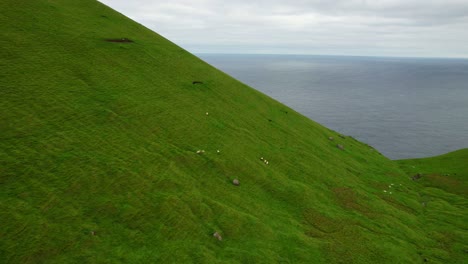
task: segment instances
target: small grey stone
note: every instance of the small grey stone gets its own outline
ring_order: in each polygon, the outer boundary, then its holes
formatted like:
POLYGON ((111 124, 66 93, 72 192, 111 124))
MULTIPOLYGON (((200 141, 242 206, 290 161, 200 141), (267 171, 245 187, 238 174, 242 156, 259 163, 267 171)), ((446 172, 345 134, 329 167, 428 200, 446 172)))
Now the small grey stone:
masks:
POLYGON ((219 241, 222 241, 222 237, 218 232, 214 232, 213 235, 213 237, 217 238, 219 241))
POLYGON ((240 183, 238 179, 234 179, 232 182, 234 185, 239 186, 240 184, 240 183))
POLYGON ((337 148, 341 149, 342 151, 344 148, 344 146, 340 144, 337 144, 337 148))

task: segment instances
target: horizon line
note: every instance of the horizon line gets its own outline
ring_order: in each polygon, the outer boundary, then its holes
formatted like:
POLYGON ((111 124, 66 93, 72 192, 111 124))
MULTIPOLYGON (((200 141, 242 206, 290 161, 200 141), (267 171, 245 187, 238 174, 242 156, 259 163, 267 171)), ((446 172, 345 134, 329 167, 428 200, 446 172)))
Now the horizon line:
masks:
POLYGON ((252 53, 248 52, 244 53, 234 52, 190 52, 196 54, 229 55, 277 55, 306 56, 312 56, 345 57, 361 57, 384 58, 397 58, 420 59, 451 59, 468 60, 468 56, 466 57, 451 57, 445 56, 447 57, 439 56, 404 56, 382 55, 357 55, 335 54, 312 54, 290 53, 252 53))

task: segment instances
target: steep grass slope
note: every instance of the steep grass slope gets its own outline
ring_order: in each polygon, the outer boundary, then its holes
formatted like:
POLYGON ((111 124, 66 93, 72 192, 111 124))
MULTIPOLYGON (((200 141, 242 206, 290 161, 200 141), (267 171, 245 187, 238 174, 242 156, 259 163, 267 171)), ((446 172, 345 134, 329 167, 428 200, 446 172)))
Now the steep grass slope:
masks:
POLYGON ((0 111, 0 199, 0 257, 6 263, 158 263, 315 263, 319 262, 348 263, 416 263, 428 259, 434 262, 462 262, 463 249, 446 249, 423 224, 425 208, 421 204, 418 184, 407 177, 399 167, 369 146, 325 128, 277 102, 222 73, 164 38, 95 1, 50 0, 20 1, 0 1, 1 46, 0 53, 0 111), (222 242, 213 237, 214 231, 222 234, 222 242), (239 179, 240 187, 230 183, 235 178, 239 179))

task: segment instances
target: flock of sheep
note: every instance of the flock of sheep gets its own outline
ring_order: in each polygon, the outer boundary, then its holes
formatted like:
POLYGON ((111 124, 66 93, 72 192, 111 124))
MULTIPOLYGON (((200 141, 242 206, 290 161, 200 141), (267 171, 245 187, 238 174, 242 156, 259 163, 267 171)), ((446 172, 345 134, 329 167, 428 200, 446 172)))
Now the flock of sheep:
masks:
MULTIPOLYGON (((388 188, 392 188, 394 185, 392 182, 388 187, 388 188)), ((387 193, 387 191, 388 190, 383 190, 384 193, 387 193)), ((390 191, 388 191, 389 194, 392 194, 392 192, 390 191)), ((402 186, 402 184, 400 184, 398 185, 402 186)))

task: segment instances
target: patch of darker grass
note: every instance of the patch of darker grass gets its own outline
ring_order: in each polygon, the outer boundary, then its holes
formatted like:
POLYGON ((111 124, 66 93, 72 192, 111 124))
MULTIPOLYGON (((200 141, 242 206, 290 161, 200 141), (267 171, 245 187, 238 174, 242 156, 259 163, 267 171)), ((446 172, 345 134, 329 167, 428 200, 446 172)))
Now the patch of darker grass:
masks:
POLYGON ((381 195, 382 200, 393 207, 394 207, 400 210, 400 211, 404 211, 411 214, 417 215, 418 213, 418 212, 411 208, 399 202, 394 198, 390 196, 386 195, 381 195))
POLYGON ((393 171, 388 171, 390 172, 386 172, 385 175, 389 177, 399 177, 401 174, 397 172, 393 171))
POLYGON ((372 243, 376 243, 365 236, 355 226, 351 225, 347 225, 342 231, 334 234, 324 246, 325 253, 329 263, 393 263, 384 256, 382 251, 376 250, 371 247, 372 243))
POLYGON ((318 238, 324 241, 323 247, 326 257, 329 261, 329 263, 360 263, 372 261, 368 263, 379 263, 376 261, 381 260, 381 254, 378 252, 373 252, 370 246, 368 238, 364 237, 361 228, 365 228, 362 225, 350 219, 335 219, 324 215, 311 207, 303 211, 303 215, 304 223, 310 228, 304 233, 310 237, 318 238))
POLYGON ((448 232, 432 232, 431 235, 437 242, 438 243, 438 247, 443 249, 447 251, 452 251, 452 247, 456 240, 454 235, 452 233, 448 232))
POLYGON ((312 208, 308 208, 303 211, 303 217, 304 223, 308 226, 313 228, 313 230, 309 230, 305 233, 310 236, 319 236, 324 235, 320 233, 330 234, 331 233, 337 232, 342 229, 344 225, 344 221, 340 219, 334 219, 330 217, 324 215, 312 208))
POLYGON ((332 191, 334 194, 338 204, 343 208, 347 210, 353 210, 361 213, 365 215, 369 215, 370 211, 370 209, 358 201, 363 199, 359 199, 359 195, 351 188, 347 187, 337 187, 332 189, 332 191))
POLYGON ((449 192, 461 195, 467 197, 468 195, 468 185, 463 182, 454 178, 449 176, 445 176, 438 174, 428 174, 430 175, 425 175, 425 179, 427 183, 426 185, 428 185, 442 189, 449 192))
POLYGON ((134 41, 130 39, 126 38, 118 38, 116 39, 106 39, 104 40, 108 42, 121 43, 133 43, 134 41))

